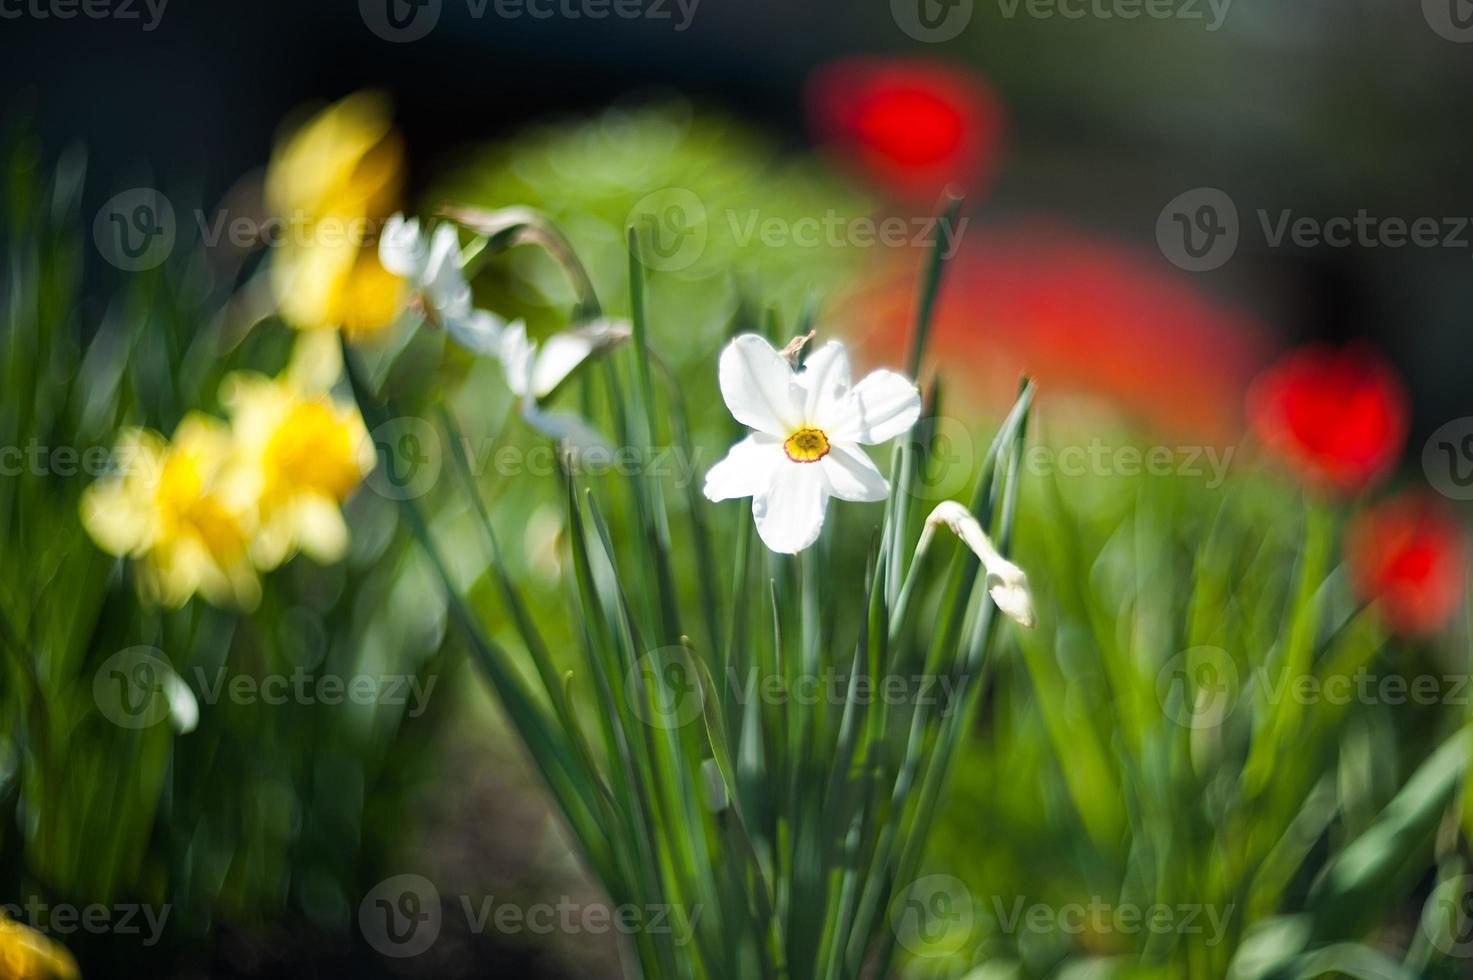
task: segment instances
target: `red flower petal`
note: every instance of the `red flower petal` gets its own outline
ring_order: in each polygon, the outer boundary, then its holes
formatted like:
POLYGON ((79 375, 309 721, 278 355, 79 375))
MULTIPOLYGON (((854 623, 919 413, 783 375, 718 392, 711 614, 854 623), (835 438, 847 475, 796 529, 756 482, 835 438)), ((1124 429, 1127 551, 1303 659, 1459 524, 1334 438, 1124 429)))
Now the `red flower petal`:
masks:
POLYGON ((1003 127, 1003 109, 993 90, 979 77, 968 71, 928 61, 855 57, 831 63, 815 72, 808 82, 808 110, 816 139, 835 148, 870 179, 900 196, 931 205, 945 187, 952 184, 976 194, 992 176, 1003 127))
POLYGON ((1351 583, 1363 600, 1375 602, 1390 626, 1400 632, 1412 635, 1432 634, 1447 624, 1459 607, 1465 589, 1465 544, 1462 529, 1439 504, 1423 494, 1409 493, 1390 499, 1356 515, 1347 533, 1345 551, 1351 583))
MULTIPOLYGON (((1241 430, 1242 393, 1272 350, 1269 327, 1257 318, 1217 302, 1199 290, 1188 275, 1164 269, 1157 255, 1040 219, 1003 227, 970 226, 947 273, 931 338, 929 363, 940 365, 955 390, 1008 397, 1020 372, 1038 379, 1042 399, 1079 391, 1107 397, 1161 429, 1198 438, 1235 439, 1241 430)), ((879 359, 903 357, 922 264, 909 254, 896 263, 899 273, 872 271, 842 313, 867 339, 879 359)))
POLYGON ((1407 395, 1395 370, 1369 347, 1359 344, 1341 348, 1315 344, 1290 352, 1258 377, 1248 395, 1248 414, 1257 436, 1270 451, 1285 460, 1306 483, 1319 489, 1350 494, 1362 490, 1384 475, 1401 454, 1408 427, 1407 395))

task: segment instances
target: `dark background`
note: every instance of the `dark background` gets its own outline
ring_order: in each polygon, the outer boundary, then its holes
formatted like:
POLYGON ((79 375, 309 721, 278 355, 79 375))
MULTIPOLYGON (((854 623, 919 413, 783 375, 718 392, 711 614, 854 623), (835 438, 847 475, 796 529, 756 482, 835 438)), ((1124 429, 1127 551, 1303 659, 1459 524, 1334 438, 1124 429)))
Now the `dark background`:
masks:
POLYGON ((411 186, 423 186, 455 146, 510 134, 526 122, 566 113, 589 114, 616 97, 673 91, 761 126, 795 149, 805 144, 801 85, 810 70, 827 59, 849 53, 901 53, 960 62, 982 72, 997 86, 1011 117, 1009 150, 981 220, 1025 212, 1064 216, 1075 225, 1153 249, 1155 221, 1164 203, 1190 187, 1220 187, 1235 199, 1243 216, 1244 244, 1226 268, 1191 276, 1198 288, 1261 316, 1283 339, 1372 337, 1409 379, 1416 407, 1410 449, 1443 420, 1473 413, 1464 367, 1473 362, 1468 310, 1473 309, 1473 230, 1458 248, 1265 248, 1255 210, 1329 218, 1358 212, 1401 218, 1473 216, 1468 94, 1473 88, 1473 44, 1454 43, 1433 32, 1420 4, 1387 0, 1234 0, 1218 32, 1201 21, 1004 17, 1000 0, 979 0, 967 29, 948 43, 920 44, 898 28, 887 3, 700 0, 687 29, 678 31, 679 9, 667 4, 668 19, 503 18, 489 4, 478 18, 466 0, 444 0, 437 25, 420 41, 390 44, 369 30, 356 2, 170 0, 153 31, 144 31, 148 11, 135 1, 141 20, 36 18, 28 0, 6 0, 0 78, 7 114, 38 132, 49 156, 77 142, 90 151, 89 204, 145 179, 214 200, 242 174, 264 163, 281 120, 306 101, 333 99, 368 85, 389 90, 410 152, 411 186))

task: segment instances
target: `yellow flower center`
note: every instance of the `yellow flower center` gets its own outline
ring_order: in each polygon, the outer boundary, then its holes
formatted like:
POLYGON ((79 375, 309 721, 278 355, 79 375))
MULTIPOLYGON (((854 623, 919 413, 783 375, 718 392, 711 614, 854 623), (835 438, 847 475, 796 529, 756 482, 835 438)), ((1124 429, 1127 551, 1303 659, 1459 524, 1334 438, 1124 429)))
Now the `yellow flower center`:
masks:
POLYGON ((315 491, 340 501, 345 500, 359 480, 358 459, 354 453, 354 431, 323 400, 297 401, 275 430, 265 452, 268 476, 267 497, 288 497, 301 491, 315 491))
POLYGON ((191 453, 177 450, 172 453, 162 469, 155 497, 163 520, 162 538, 169 542, 187 535, 195 535, 216 559, 227 560, 241 553, 245 547, 245 534, 236 518, 206 486, 200 460, 191 453))
POLYGON ((783 444, 784 451, 790 460, 800 463, 814 463, 825 457, 830 452, 830 444, 824 432, 817 428, 804 426, 793 432, 783 444))
POLYGON ((294 491, 311 490, 324 493, 340 501, 346 498, 359 481, 361 475, 355 453, 354 436, 350 427, 341 420, 329 405, 320 400, 308 400, 296 403, 270 438, 266 453, 272 484, 271 491, 288 495, 294 491))

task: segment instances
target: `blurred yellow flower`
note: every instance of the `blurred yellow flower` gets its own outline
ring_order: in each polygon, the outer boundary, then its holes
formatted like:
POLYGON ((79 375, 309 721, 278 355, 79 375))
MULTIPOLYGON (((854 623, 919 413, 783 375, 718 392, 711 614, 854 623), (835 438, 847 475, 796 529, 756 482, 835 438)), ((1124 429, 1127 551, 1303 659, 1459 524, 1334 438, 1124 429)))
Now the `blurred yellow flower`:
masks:
POLYGON ((339 561, 347 549, 349 532, 339 507, 375 464, 374 450, 356 406, 334 400, 328 392, 341 372, 341 355, 333 334, 315 333, 300 336, 290 366, 277 379, 250 372, 237 372, 224 379, 220 398, 230 414, 239 464, 234 473, 241 493, 256 502, 257 528, 250 544, 251 557, 262 570, 275 568, 299 548, 320 563, 339 561))
POLYGON ((69 952, 37 931, 0 915, 0 980, 76 980, 79 976, 77 964, 69 952))
POLYGON ((139 560, 139 587, 146 597, 172 608, 182 605, 197 592, 214 604, 254 608, 260 599, 260 585, 247 553, 255 519, 250 501, 232 488, 233 442, 228 428, 216 419, 193 412, 180 422, 171 442, 148 430, 130 429, 121 433, 116 449, 120 472, 88 487, 81 500, 81 521, 102 550, 139 560))
POLYGON ((274 250, 270 278, 283 317, 299 329, 342 329, 351 336, 369 336, 392 323, 408 299, 404 281, 386 271, 378 260, 376 244, 378 226, 397 204, 402 177, 403 145, 391 124, 387 101, 377 93, 355 93, 315 115, 280 143, 271 161, 266 180, 267 204, 288 229, 274 250))

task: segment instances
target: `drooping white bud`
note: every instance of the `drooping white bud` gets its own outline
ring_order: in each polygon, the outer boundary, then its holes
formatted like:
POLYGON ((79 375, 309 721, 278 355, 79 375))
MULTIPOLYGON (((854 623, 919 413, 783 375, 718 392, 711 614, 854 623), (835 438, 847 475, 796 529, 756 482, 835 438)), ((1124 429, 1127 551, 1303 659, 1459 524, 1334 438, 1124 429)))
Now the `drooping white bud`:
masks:
POLYGON ((999 553, 973 514, 963 505, 955 501, 942 501, 928 516, 918 552, 927 545, 937 526, 945 526, 958 536, 977 556, 984 566, 986 587, 995 604, 1006 615, 1025 628, 1032 629, 1036 622, 1030 590, 1024 571, 999 553))

